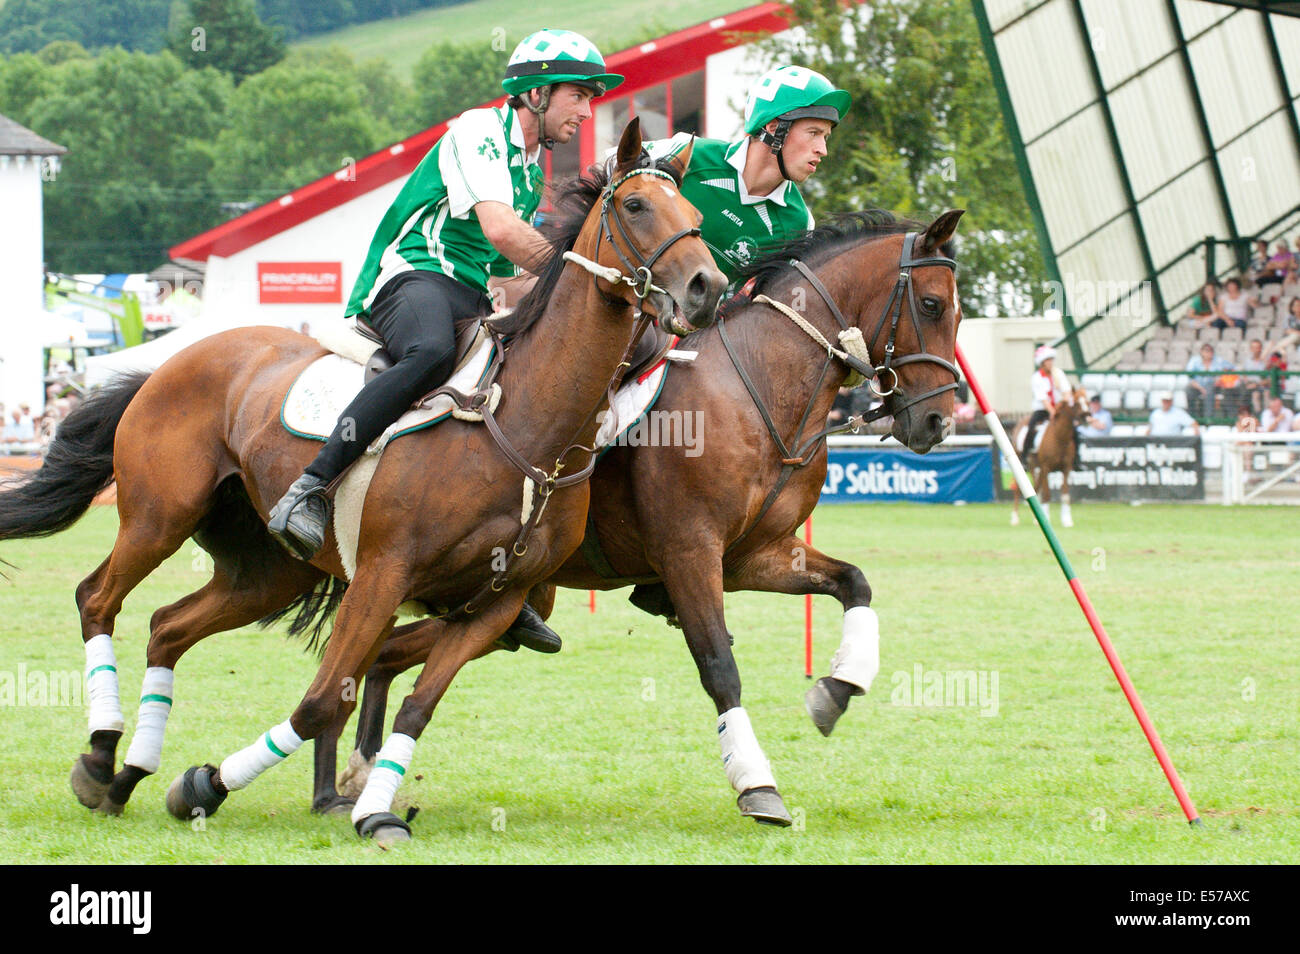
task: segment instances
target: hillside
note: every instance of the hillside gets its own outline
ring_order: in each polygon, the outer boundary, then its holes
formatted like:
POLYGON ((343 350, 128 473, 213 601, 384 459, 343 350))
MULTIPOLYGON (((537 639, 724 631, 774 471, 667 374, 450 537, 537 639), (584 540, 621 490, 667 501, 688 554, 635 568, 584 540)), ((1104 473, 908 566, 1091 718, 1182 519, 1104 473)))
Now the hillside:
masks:
POLYGON ((322 47, 337 43, 359 60, 378 58, 386 60, 401 74, 406 76, 427 47, 441 41, 490 44, 504 32, 504 46, 508 50, 529 33, 547 26, 577 29, 603 49, 606 54, 624 46, 670 32, 753 5, 745 0, 656 0, 649 16, 644 0, 611 0, 602 4, 584 0, 552 0, 544 6, 519 0, 474 0, 463 5, 422 11, 396 18, 349 27, 298 41, 294 47, 322 47))

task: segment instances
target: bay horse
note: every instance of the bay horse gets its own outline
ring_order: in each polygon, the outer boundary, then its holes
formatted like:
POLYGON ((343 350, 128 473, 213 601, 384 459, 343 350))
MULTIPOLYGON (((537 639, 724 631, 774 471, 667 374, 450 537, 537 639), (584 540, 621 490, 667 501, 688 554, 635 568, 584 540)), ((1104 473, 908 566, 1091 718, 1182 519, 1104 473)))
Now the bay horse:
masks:
MULTIPOLYGON (((1073 391, 1073 404, 1063 402, 1055 408, 1048 422, 1043 425, 1042 437, 1037 450, 1030 450, 1025 453, 1023 462, 1050 523, 1051 490, 1048 476, 1053 472, 1061 473, 1063 478, 1061 494, 1061 524, 1068 529, 1073 526, 1069 488, 1069 476, 1075 466, 1077 453, 1076 429, 1086 423, 1088 414, 1087 392, 1083 389, 1073 391)), ((1011 526, 1019 525, 1020 492, 1018 484, 1013 483, 1013 506, 1011 526)), ((1013 446, 1017 446, 1028 417, 1017 424, 1013 446)))
MULTIPOLYGON (((943 256, 962 212, 953 210, 925 226, 876 212, 844 216, 776 250, 751 272, 756 280, 750 296, 727 303, 716 326, 692 335, 675 347, 699 352, 693 363, 673 366, 654 409, 669 417, 696 414, 702 450, 695 457, 673 446, 611 447, 593 475, 587 540, 529 600, 548 613, 556 586, 607 590, 634 583, 633 604, 680 624, 706 690, 716 706, 724 763, 742 815, 770 824, 788 825, 792 822, 741 702, 741 683, 723 610, 723 591, 749 590, 832 595, 845 607, 843 640, 829 674, 811 688, 805 705, 821 733, 828 736, 853 695, 865 694, 878 670, 878 625, 867 580, 858 567, 819 552, 795 535, 818 501, 828 465, 822 423, 852 368, 825 347, 845 326, 862 330, 870 355, 871 386, 887 394, 882 412, 893 415, 892 435, 917 453, 925 453, 948 433, 958 372, 952 363, 960 314, 952 259, 943 256), (822 339, 819 345, 780 305, 791 302, 822 339)), ((398 628, 368 672, 350 774, 358 778, 378 749, 389 687, 394 677, 419 662, 445 635, 441 624, 423 621, 398 628)), ((349 803, 335 790, 336 737, 332 731, 318 738, 313 809, 326 812, 349 803)))
POLYGON ((725 282, 699 235, 700 214, 677 191, 690 155, 654 167, 642 161, 639 124, 633 120, 622 134, 612 175, 582 180, 564 195, 556 246, 535 287, 504 328, 507 354, 498 377, 504 396, 495 415, 484 411, 484 426, 451 420, 393 442, 383 453, 368 490, 352 577, 340 595, 347 573, 333 540, 308 564, 288 554, 264 528, 268 509, 317 450, 312 442, 288 434, 278 417, 289 384, 324 351, 313 339, 279 328, 246 328, 214 335, 187 348, 150 375, 137 375, 97 393, 63 423, 42 469, 25 485, 0 495, 0 538, 57 533, 85 513, 95 492, 116 479, 120 528, 111 554, 77 589, 90 697, 91 752, 73 765, 73 792, 88 807, 118 814, 140 780, 158 770, 175 666, 185 651, 207 635, 252 623, 298 601, 303 612, 338 609, 317 675, 290 718, 217 766, 191 767, 168 789, 167 808, 178 818, 212 814, 228 796, 351 712, 349 687, 363 676, 393 628, 399 606, 412 600, 449 618, 388 740, 390 768, 370 774, 372 789, 352 811, 357 832, 383 841, 409 838, 409 826, 386 810, 416 742, 459 668, 494 642, 516 617, 530 588, 552 575, 582 540, 597 414, 623 359, 651 316, 689 329, 711 324, 725 282), (110 636, 125 595, 192 535, 215 559, 210 583, 152 616, 140 718, 122 770, 112 772, 123 727, 110 636), (586 258, 588 269, 561 256, 565 250, 586 258))

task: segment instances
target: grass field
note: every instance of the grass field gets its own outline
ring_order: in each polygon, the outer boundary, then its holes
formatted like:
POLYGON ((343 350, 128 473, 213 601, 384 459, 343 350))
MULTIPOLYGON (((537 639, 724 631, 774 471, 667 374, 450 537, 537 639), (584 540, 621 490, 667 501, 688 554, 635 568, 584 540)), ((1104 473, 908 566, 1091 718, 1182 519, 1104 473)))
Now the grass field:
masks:
POLYGON ((658 0, 652 5, 622 0, 596 4, 586 0, 555 0, 543 5, 512 0, 475 0, 469 3, 420 11, 400 17, 351 26, 298 41, 294 47, 342 46, 359 61, 377 58, 387 61, 399 74, 407 74, 421 56, 434 43, 490 44, 503 32, 507 51, 530 33, 545 27, 559 27, 577 30, 600 47, 606 56, 630 43, 663 35, 751 5, 743 0, 658 0))
MULTIPOLYGON (((588 614, 585 593, 561 592, 556 618, 567 645, 559 656, 497 654, 464 670, 422 739, 403 789, 421 809, 411 843, 386 853, 355 838, 346 817, 314 817, 308 811, 312 756, 308 747, 231 798, 201 832, 169 818, 162 805, 166 786, 185 766, 223 758, 287 716, 311 679, 315 661, 281 636, 252 629, 211 638, 182 660, 161 772, 141 785, 123 818, 93 816, 73 800, 66 774, 85 741, 84 709, 10 704, 0 708, 0 863, 861 862, 1231 863, 1300 861, 1300 726, 1295 573, 1300 557, 1295 510, 1093 504, 1076 506, 1077 526, 1062 538, 1205 819, 1204 830, 1190 831, 1036 527, 1008 528, 1005 506, 838 506, 817 512, 818 547, 861 564, 873 586, 882 625, 882 672, 869 696, 855 700, 831 739, 818 736, 802 708, 801 598, 737 593, 727 598, 747 707, 798 826, 788 831, 761 827, 739 817, 720 765, 712 709, 678 633, 632 609, 619 594, 601 594, 596 615, 588 614), (998 675, 997 707, 907 707, 891 697, 919 664, 925 670, 977 670, 998 675)), ((83 663, 72 589, 110 547, 116 513, 100 507, 59 538, 0 545, 0 555, 19 566, 1 586, 0 673, 79 670, 83 663)), ((204 560, 186 548, 136 591, 119 620, 116 639, 124 704, 137 697, 150 612, 201 584, 204 560)), ((817 670, 822 673, 839 639, 839 608, 824 597, 816 602, 817 670)), ((395 685, 394 700, 410 688, 410 673, 395 685)))

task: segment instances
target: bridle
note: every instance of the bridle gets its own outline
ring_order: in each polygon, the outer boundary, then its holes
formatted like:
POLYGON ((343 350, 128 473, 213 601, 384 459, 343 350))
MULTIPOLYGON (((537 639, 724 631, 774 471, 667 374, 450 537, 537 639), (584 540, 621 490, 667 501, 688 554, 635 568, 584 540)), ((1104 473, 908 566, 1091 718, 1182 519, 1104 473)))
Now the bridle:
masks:
POLYGON ((643 302, 652 291, 666 294, 663 290, 653 284, 652 266, 678 241, 687 237, 700 236, 702 230, 698 227, 683 229, 664 240, 649 256, 643 256, 631 240, 613 200, 617 189, 631 178, 638 175, 651 175, 666 179, 676 185, 676 180, 670 173, 648 166, 643 166, 633 169, 608 184, 603 192, 600 219, 600 231, 597 241, 597 255, 601 244, 606 238, 621 262, 633 278, 623 277, 623 281, 631 286, 639 301, 643 302), (623 244, 637 260, 633 261, 614 240, 615 228, 623 244), (611 220, 614 228, 610 227, 611 220))
MULTIPOLYGON (((926 350, 912 276, 912 269, 933 266, 946 267, 955 274, 957 262, 943 255, 915 256, 918 233, 909 232, 905 234, 900 257, 898 278, 886 306, 867 343, 868 356, 888 321, 889 327, 882 363, 869 370, 854 368, 866 378, 873 393, 882 399, 898 392, 898 377, 896 368, 911 363, 925 362, 938 364, 953 375, 952 383, 924 392, 902 405, 889 408, 884 404, 862 418, 863 422, 873 421, 888 413, 896 416, 901 411, 930 398, 959 387, 960 372, 956 365, 926 350), (895 358, 895 341, 905 299, 907 303, 919 351, 895 358), (892 376, 890 386, 882 391, 883 377, 887 373, 892 376)), ((822 283, 803 262, 795 261, 794 265, 820 295, 842 329, 846 331, 851 327, 822 283)))
POLYGON ((752 300, 768 305, 790 318, 797 326, 826 349, 826 361, 801 418, 793 441, 788 445, 777 430, 771 415, 730 342, 722 315, 716 321, 721 340, 745 386, 754 401, 781 456, 782 472, 750 526, 726 548, 727 554, 737 547, 761 522, 794 471, 810 463, 827 436, 851 430, 855 432, 867 423, 889 414, 896 415, 917 403, 959 387, 960 372, 955 364, 926 351, 911 272, 914 268, 941 266, 956 272, 956 261, 943 255, 916 256, 915 251, 919 233, 905 233, 895 286, 864 350, 858 329, 850 325, 828 290, 804 262, 794 259, 790 263, 822 298, 841 329, 840 340, 846 344, 856 335, 861 355, 835 348, 801 316, 788 307, 761 294, 752 300), (897 368, 909 363, 925 362, 937 364, 953 374, 954 382, 924 392, 901 406, 891 406, 889 401, 847 423, 823 429, 800 444, 800 438, 815 405, 823 382, 835 359, 844 364, 879 397, 904 396, 898 387, 897 368), (905 300, 908 305, 919 351, 895 358, 895 342, 905 300), (872 365, 870 354, 887 323, 889 327, 881 365, 872 365), (885 373, 893 376, 888 389, 880 389, 885 373))

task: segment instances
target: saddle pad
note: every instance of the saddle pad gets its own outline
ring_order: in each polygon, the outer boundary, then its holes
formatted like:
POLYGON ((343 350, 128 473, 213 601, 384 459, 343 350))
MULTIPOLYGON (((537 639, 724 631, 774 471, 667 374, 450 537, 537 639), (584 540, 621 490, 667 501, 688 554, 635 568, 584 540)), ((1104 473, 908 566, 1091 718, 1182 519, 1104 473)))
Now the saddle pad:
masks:
MULTIPOLYGON (((293 435, 324 442, 333 430, 343 412, 363 387, 365 366, 336 354, 328 354, 311 363, 292 384, 281 407, 281 424, 293 435)), ((449 396, 441 395, 425 406, 423 399, 404 414, 371 444, 366 453, 378 453, 387 442, 398 436, 428 427, 450 416, 454 403, 449 396)), ((485 377, 495 350, 495 343, 485 336, 446 384, 463 394, 475 390, 485 377)))
POLYGON ((669 363, 663 360, 657 367, 639 377, 634 377, 625 382, 616 392, 609 410, 602 413, 601 425, 595 439, 595 447, 606 450, 614 445, 652 408, 663 388, 669 363))

